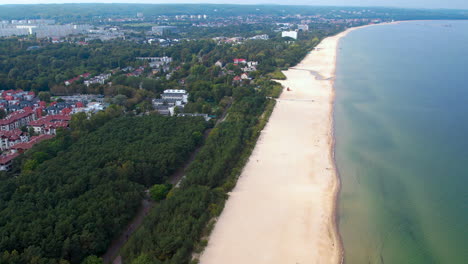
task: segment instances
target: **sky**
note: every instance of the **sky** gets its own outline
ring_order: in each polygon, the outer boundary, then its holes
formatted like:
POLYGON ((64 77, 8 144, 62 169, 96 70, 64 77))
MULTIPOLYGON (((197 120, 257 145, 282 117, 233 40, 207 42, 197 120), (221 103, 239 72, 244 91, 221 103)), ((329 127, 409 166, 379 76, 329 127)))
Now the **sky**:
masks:
POLYGON ((94 3, 98 2, 103 3, 209 3, 232 4, 289 4, 313 5, 354 6, 383 6, 394 7, 417 8, 439 8, 462 9, 468 9, 468 0, 133 0, 135 1, 129 0, 0 0, 0 4, 22 4, 55 3, 94 3))

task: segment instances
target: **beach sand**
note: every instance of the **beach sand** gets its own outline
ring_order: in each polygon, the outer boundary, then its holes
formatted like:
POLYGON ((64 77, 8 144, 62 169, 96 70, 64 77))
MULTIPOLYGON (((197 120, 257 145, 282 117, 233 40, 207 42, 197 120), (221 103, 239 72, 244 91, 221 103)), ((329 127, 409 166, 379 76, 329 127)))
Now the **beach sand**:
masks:
POLYGON ((335 214, 336 198, 339 188, 339 180, 336 173, 333 156, 333 79, 335 72, 336 56, 339 39, 347 34, 349 30, 335 36, 324 39, 300 64, 284 72, 288 79, 281 82, 284 87, 289 87, 292 91, 284 91, 278 100, 269 122, 263 131, 251 156, 227 202, 224 210, 218 220, 210 237, 208 245, 200 259, 201 264, 264 264, 340 263, 342 259, 341 243, 336 227, 335 214))

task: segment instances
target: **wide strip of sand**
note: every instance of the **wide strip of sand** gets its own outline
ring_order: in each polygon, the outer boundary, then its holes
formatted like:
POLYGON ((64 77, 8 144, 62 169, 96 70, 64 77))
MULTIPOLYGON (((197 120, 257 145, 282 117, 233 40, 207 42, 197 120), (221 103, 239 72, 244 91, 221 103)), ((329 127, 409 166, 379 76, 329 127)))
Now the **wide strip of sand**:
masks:
POLYGON ((251 156, 227 202, 225 207, 212 233, 207 247, 200 258, 201 264, 271 264, 340 263, 342 259, 341 243, 337 230, 335 218, 336 199, 339 188, 339 180, 334 166, 333 149, 333 79, 335 72, 336 56, 339 40, 351 30, 347 30, 335 36, 324 39, 300 64, 284 72, 287 77, 282 83, 284 87, 289 87, 292 91, 284 91, 278 101, 267 125, 263 131, 251 156))

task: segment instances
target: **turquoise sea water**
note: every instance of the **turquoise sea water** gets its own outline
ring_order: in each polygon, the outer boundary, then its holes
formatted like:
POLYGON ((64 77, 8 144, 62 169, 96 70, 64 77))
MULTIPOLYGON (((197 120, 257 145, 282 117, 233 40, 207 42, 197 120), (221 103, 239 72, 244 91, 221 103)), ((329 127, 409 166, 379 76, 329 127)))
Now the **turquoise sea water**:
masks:
POLYGON ((468 263, 468 21, 428 21, 375 26, 354 31, 341 40, 337 67, 335 112, 336 160, 342 183, 339 201, 339 226, 345 249, 345 263, 350 264, 379 263, 393 264, 406 263, 443 263, 456 264, 468 263))

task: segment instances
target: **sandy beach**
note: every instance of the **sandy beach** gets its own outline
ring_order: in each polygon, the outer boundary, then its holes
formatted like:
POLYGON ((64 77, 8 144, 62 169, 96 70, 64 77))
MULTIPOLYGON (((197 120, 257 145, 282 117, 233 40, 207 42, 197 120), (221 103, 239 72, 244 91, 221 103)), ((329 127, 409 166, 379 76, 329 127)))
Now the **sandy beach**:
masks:
POLYGON ((300 64, 284 72, 288 79, 281 83, 292 90, 282 93, 267 125, 263 131, 251 156, 227 202, 209 240, 208 246, 200 258, 201 264, 248 264, 321 263, 340 263, 342 258, 341 242, 336 227, 335 214, 336 198, 339 188, 339 180, 336 173, 333 156, 333 79, 335 70, 337 47, 340 39, 352 30, 348 30, 335 36, 324 39, 300 64))

